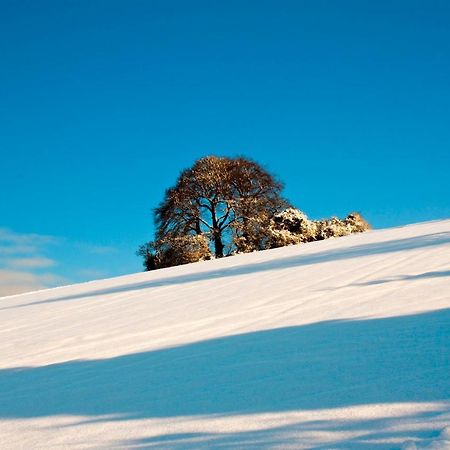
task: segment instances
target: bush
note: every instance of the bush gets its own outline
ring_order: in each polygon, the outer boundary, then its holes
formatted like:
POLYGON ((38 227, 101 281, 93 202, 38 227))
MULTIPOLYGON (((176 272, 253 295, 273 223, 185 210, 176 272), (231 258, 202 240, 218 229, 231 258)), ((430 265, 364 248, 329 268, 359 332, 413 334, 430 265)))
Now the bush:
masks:
POLYGON ((371 227, 367 221, 358 213, 356 212, 352 212, 343 220, 350 229, 352 233, 358 233, 367 231, 371 229, 371 227))
POLYGON ((267 232, 270 237, 270 248, 288 245, 327 239, 333 237, 338 237, 369 230, 370 226, 359 213, 350 213, 343 221, 336 217, 315 221, 309 220, 307 216, 300 210, 293 208, 289 208, 275 215, 273 218, 271 226, 267 232))
POLYGON ((168 235, 163 239, 145 244, 140 247, 138 251, 138 255, 144 257, 144 267, 148 270, 152 270, 167 267, 186 264, 199 261, 212 259, 212 255, 208 245, 208 240, 203 233, 198 235, 190 235, 180 236, 168 235))
POLYGON ((317 227, 316 239, 319 240, 327 239, 333 237, 345 236, 353 233, 357 233, 367 231, 370 229, 370 225, 365 221, 359 213, 351 213, 343 220, 341 220, 336 217, 329 219, 316 221, 317 227))
POLYGON ((305 213, 295 208, 288 208, 280 213, 275 215, 273 219, 274 228, 280 230, 287 231, 296 236, 297 236, 300 242, 307 242, 315 240, 316 230, 316 225, 314 221, 309 220, 305 213))

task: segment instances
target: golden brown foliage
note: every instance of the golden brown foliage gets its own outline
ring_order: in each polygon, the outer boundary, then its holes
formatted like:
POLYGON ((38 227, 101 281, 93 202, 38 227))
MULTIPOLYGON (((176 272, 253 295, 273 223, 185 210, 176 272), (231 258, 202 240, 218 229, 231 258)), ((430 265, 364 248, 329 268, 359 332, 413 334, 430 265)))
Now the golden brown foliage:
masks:
MULTIPOLYGON (((202 236, 211 252, 218 258, 238 252, 265 248, 267 239, 262 230, 268 226, 273 215, 287 207, 289 203, 281 197, 282 184, 255 162, 242 157, 235 158, 208 156, 195 162, 192 167, 181 172, 174 186, 166 191, 165 197, 155 212, 155 222, 157 230, 155 241, 140 247, 139 254, 144 257, 146 269, 189 262, 197 257, 199 253, 192 245, 192 236, 202 236), (187 244, 187 249, 181 250, 181 244, 187 244)), ((204 257, 204 249, 200 253, 204 257)))

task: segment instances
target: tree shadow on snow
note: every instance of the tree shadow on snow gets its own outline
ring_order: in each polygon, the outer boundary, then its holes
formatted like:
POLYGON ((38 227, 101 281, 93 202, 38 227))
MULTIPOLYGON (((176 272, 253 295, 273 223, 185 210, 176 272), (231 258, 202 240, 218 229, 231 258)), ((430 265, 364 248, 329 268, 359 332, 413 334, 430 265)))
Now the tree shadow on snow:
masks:
POLYGON ((432 278, 437 278, 450 277, 450 269, 445 271, 439 271, 425 272, 420 274, 410 275, 401 275, 380 279, 372 280, 364 282, 352 283, 346 285, 329 287, 321 290, 322 291, 334 291, 344 289, 349 287, 358 286, 362 287, 367 286, 371 286, 389 283, 401 281, 409 281, 424 280, 432 278))
POLYGON ((313 450, 328 450, 332 449, 351 450, 391 450, 400 448, 392 442, 406 442, 413 436, 415 440, 435 438, 437 434, 430 425, 417 426, 417 422, 436 420, 442 412, 438 407, 435 411, 423 413, 406 414, 401 416, 371 419, 317 420, 296 422, 286 425, 245 431, 210 433, 205 432, 185 433, 172 433, 137 439, 131 439, 119 442, 115 448, 139 449, 182 450, 236 449, 257 450, 279 448, 292 448, 293 442, 302 442, 302 448, 309 448, 313 450), (401 431, 394 429, 400 424, 401 431), (317 442, 326 441, 321 444, 317 442))
MULTIPOLYGON (((7 309, 71 300, 76 300, 81 298, 103 296, 123 292, 128 292, 145 289, 196 282, 218 278, 249 274, 264 271, 282 269, 298 266, 306 266, 314 264, 401 251, 442 245, 450 242, 450 232, 443 232, 396 240, 354 246, 308 254, 303 254, 256 263, 201 272, 197 271, 188 274, 164 277, 168 269, 152 272, 153 279, 144 282, 124 284, 101 289, 89 288, 84 292, 69 295, 59 296, 40 301, 6 307, 0 309, 7 309), (158 278, 159 273, 162 277, 158 278)), ((53 291, 48 293, 53 296, 53 291)))
POLYGON ((423 314, 367 320, 333 321, 261 331, 214 339, 171 348, 99 360, 73 361, 40 367, 28 367, 0 370, 0 418, 25 418, 57 415, 114 416, 116 420, 193 415, 228 414, 244 414, 329 408, 395 402, 428 402, 445 400, 450 397, 450 308, 423 314))
POLYGON ((383 279, 368 281, 369 282, 356 283, 350 285, 352 286, 366 286, 382 284, 399 281, 403 281, 407 280, 407 281, 433 278, 450 277, 450 270, 446 271, 439 271, 427 272, 419 274, 413 275, 405 275, 397 276, 383 279))

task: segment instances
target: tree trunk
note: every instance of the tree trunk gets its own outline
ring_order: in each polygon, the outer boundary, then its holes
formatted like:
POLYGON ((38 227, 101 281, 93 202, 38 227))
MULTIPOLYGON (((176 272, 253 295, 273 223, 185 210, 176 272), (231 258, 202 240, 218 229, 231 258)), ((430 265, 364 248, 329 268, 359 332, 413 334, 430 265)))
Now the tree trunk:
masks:
POLYGON ((223 257, 224 243, 223 245, 222 238, 222 234, 219 226, 218 223, 216 215, 216 209, 214 204, 212 204, 211 219, 212 217, 212 230, 214 243, 215 253, 215 258, 219 258, 223 257))
POLYGON ((198 217, 196 220, 195 230, 196 228, 196 234, 199 235, 201 234, 201 230, 200 221, 198 217))
POLYGON ((223 254, 224 246, 222 242, 221 235, 220 231, 215 231, 214 234, 214 238, 215 254, 216 258, 220 258, 224 256, 223 254))

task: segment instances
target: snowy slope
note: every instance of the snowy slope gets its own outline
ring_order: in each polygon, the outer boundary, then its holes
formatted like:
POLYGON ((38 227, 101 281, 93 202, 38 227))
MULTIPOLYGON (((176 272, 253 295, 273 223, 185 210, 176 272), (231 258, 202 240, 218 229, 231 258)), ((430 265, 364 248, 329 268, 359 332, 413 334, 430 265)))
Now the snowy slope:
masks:
POLYGON ((450 392, 450 220, 408 226, 223 259, 9 297, 0 298, 0 448, 46 449, 53 448, 264 449, 450 449, 450 392))

